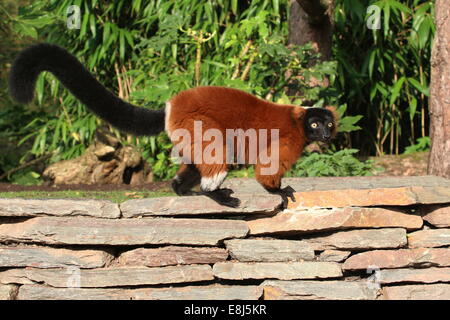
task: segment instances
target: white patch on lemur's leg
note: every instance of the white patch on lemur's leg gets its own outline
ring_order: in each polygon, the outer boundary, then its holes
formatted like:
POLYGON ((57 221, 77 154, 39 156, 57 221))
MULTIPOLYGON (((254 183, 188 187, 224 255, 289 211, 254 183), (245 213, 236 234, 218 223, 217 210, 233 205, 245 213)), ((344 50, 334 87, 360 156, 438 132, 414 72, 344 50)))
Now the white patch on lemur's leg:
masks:
POLYGON ((171 106, 172 108, 170 101, 168 101, 167 103, 166 101, 165 116, 165 129, 170 139, 171 133, 171 131, 169 127, 170 120, 171 106))
POLYGON ((211 177, 202 177, 201 180, 201 184, 200 186, 202 191, 213 191, 219 188, 222 183, 227 175, 227 171, 223 171, 211 177))

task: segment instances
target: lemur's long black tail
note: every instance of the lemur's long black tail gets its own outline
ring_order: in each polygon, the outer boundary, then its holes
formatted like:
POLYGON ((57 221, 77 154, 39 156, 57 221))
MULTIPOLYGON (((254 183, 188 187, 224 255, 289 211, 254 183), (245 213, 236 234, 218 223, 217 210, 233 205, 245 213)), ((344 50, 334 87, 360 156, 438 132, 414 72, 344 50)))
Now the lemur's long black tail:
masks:
POLYGON ((98 116, 117 128, 117 129, 137 135, 154 135, 164 130, 165 116, 164 110, 152 110, 135 106, 122 100, 109 91, 91 75, 87 69, 71 54, 59 46, 44 43, 29 47, 20 53, 13 64, 9 76, 9 89, 13 98, 22 103, 27 103, 32 100, 37 76, 44 71, 48 71, 55 75, 70 92, 98 116))

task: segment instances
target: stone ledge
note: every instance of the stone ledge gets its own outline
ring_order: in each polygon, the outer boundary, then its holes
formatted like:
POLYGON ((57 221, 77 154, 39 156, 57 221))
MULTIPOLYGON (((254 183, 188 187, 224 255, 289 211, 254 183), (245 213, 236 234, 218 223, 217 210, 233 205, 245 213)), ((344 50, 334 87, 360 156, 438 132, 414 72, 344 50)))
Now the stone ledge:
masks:
POLYGON ((32 199, 10 198, 0 198, 0 216, 15 217, 53 216, 87 216, 101 218, 120 218, 120 213, 119 206, 111 201, 105 200, 85 199, 81 200, 59 199, 32 199))
POLYGON ((326 236, 318 236, 305 238, 301 240, 306 242, 315 250, 319 251, 331 249, 352 250, 357 251, 371 249, 398 248, 404 247, 407 244, 406 233, 405 229, 397 228, 387 228, 385 229, 367 229, 343 231, 334 232, 326 236))
POLYGON ((273 234, 284 233, 299 233, 303 234, 311 232, 326 231, 341 229, 360 228, 402 227, 408 230, 414 230, 419 229, 423 226, 423 221, 421 217, 382 208, 349 208, 317 209, 311 209, 298 211, 294 210, 285 210, 272 217, 257 219, 248 221, 249 230, 251 235, 273 234))
POLYGON ((145 267, 108 268, 98 269, 38 269, 34 268, 16 269, 11 269, 6 271, 0 272, 0 283, 5 284, 32 284, 41 283, 53 287, 66 288, 70 287, 91 288, 130 286, 152 285, 182 283, 188 283, 213 280, 214 278, 210 265, 185 265, 183 266, 173 266, 149 268, 145 267))
POLYGON ((231 257, 241 262, 279 262, 313 260, 315 259, 314 251, 308 244, 302 241, 270 239, 234 239, 230 240, 226 240, 225 243, 227 249, 230 253, 231 257))
POLYGON ((390 300, 450 300, 450 284, 426 284, 422 285, 409 285, 397 286, 385 287, 382 289, 383 295, 383 299, 390 300))
POLYGON ((246 236, 248 228, 244 221, 211 219, 185 219, 155 218, 129 219, 103 219, 91 218, 37 217, 26 221, 12 224, 0 224, 0 242, 31 242, 49 244, 90 245, 121 245, 166 244, 209 245, 216 245, 219 241, 230 238, 240 238, 246 236))
POLYGON ((289 201, 288 206, 289 209, 298 209, 314 207, 342 207, 355 206, 359 207, 382 206, 405 206, 421 204, 441 204, 450 203, 450 187, 415 187, 387 188, 365 189, 356 189, 334 190, 298 192, 294 193, 296 200, 295 202, 289 201))
POLYGON ((195 247, 173 246, 166 246, 168 247, 152 248, 140 248, 124 252, 119 257, 118 264, 124 266, 145 266, 152 267, 187 264, 212 264, 221 261, 225 261, 228 257, 228 253, 225 249, 214 247, 195 247))
POLYGON ((365 270, 371 266, 375 266, 382 269, 387 268, 401 268, 418 267, 420 268, 434 266, 445 267, 450 266, 450 248, 418 248, 416 249, 379 250, 377 250, 364 252, 356 254, 347 259, 342 266, 343 270, 365 270))
POLYGON ((332 262, 259 262, 255 263, 241 262, 220 262, 213 265, 213 273, 217 278, 231 280, 258 279, 278 279, 283 280, 306 279, 317 279, 341 277, 342 273, 340 265, 332 262))
POLYGON ((378 273, 376 280, 381 284, 401 283, 403 282, 414 283, 412 282, 425 283, 450 282, 450 268, 437 268, 415 269, 389 269, 377 271, 378 273))
POLYGON ((90 289, 84 288, 55 288, 36 285, 25 285, 21 286, 18 294, 18 300, 256 300, 260 298, 262 294, 262 288, 258 286, 245 286, 237 285, 229 286, 216 284, 205 286, 194 286, 167 288, 141 288, 137 289, 107 288, 90 289))
MULTIPOLYGON (((325 190, 360 189, 393 188, 397 188, 417 186, 426 187, 441 187, 450 188, 450 180, 442 177, 432 176, 400 176, 390 177, 369 176, 365 177, 319 177, 297 178, 284 178, 282 181, 282 187, 290 186, 298 192, 308 191, 325 190)), ((252 194, 265 193, 265 191, 258 183, 255 179, 247 178, 226 179, 222 187, 232 189, 237 194, 247 193, 252 194)))
POLYGON ((426 213, 423 217, 423 219, 432 225, 439 228, 450 227, 450 206, 441 207, 437 206, 433 206, 432 208, 427 208, 426 213))
POLYGON ((429 298, 434 299, 448 299, 450 264, 449 222, 448 217, 450 181, 436 177, 402 178, 348 178, 288 179, 304 197, 299 200, 311 199, 309 204, 279 212, 280 198, 264 192, 240 193, 239 188, 235 189, 235 196, 248 200, 241 209, 214 207, 202 197, 188 197, 132 200, 122 204, 125 214, 117 213, 121 206, 113 204, 110 212, 101 212, 104 208, 80 211, 79 201, 73 203, 73 208, 45 210, 42 200, 29 210, 7 209, 0 220, 0 299, 260 299, 263 291, 265 299, 374 299, 400 297, 407 299, 429 298), (365 272, 370 268, 376 272, 371 275, 365 272), (350 201, 349 206, 339 207, 346 201, 350 201), (321 191, 325 198, 316 200, 321 191), (80 284, 80 288, 68 288, 80 284))
POLYGON ((408 235, 408 246, 411 248, 429 247, 427 248, 435 247, 450 246, 450 229, 429 229, 427 230, 422 230, 413 232, 408 235))
POLYGON ((325 299, 340 300, 373 300, 377 298, 378 294, 378 289, 373 286, 369 286, 368 282, 362 281, 348 282, 350 281, 329 281, 288 281, 266 280, 261 285, 264 289, 263 300, 321 300, 325 299))
POLYGON ((247 195, 235 195, 240 199, 241 203, 238 208, 233 208, 220 205, 211 199, 205 196, 168 197, 129 200, 119 205, 124 218, 129 218, 147 216, 170 216, 185 215, 238 214, 254 214, 263 213, 272 214, 279 210, 282 200, 280 196, 267 194, 263 195, 247 195))
POLYGON ((68 267, 72 267, 76 266, 80 268, 100 268, 105 266, 111 262, 113 258, 111 254, 101 250, 87 250, 73 249, 51 248, 40 246, 0 246, 0 267, 24 267, 47 268, 68 267))

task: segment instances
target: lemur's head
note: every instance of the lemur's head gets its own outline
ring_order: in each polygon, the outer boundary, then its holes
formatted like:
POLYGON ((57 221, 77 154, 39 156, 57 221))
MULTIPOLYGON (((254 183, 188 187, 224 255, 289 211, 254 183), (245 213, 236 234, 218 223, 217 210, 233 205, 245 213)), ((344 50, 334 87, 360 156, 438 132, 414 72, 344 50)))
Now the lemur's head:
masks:
POLYGON ((338 119, 337 114, 334 107, 329 106, 325 108, 307 108, 304 117, 304 128, 306 137, 309 142, 316 141, 329 142, 336 135, 337 131, 338 119))

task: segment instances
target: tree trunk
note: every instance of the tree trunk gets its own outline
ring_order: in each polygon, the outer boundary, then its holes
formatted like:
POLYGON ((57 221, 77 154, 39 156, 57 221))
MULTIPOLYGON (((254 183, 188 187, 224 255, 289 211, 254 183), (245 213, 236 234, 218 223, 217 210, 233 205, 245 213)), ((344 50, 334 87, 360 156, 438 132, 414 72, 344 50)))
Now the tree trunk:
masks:
MULTIPOLYGON (((288 43, 301 46, 306 44, 311 43, 316 52, 320 53, 320 61, 325 61, 330 60, 331 56, 333 25, 332 12, 334 8, 334 4, 333 0, 291 0, 289 23, 289 30, 288 43)), ((298 79, 292 78, 289 83, 287 92, 289 96, 303 97, 303 93, 300 88, 298 79)), ((326 87, 330 84, 327 78, 322 79, 322 82, 312 76, 309 80, 309 86, 314 87, 319 86, 326 87)), ((303 105, 312 105, 315 101, 310 101, 302 100, 303 105)), ((289 79, 291 70, 286 72, 286 77, 289 79)), ((311 61, 309 65, 313 65, 318 61, 311 61)))
POLYGON ((315 48, 321 55, 321 60, 325 61, 331 59, 331 51, 333 26, 332 13, 334 5, 332 0, 291 0, 291 11, 289 19, 289 34, 288 41, 290 44, 303 45, 309 42, 311 42, 315 48))
POLYGON ((431 149, 428 164, 428 174, 450 178, 450 1, 446 0, 437 0, 435 5, 436 19, 436 33, 432 51, 431 66, 430 101, 430 127, 431 149))

